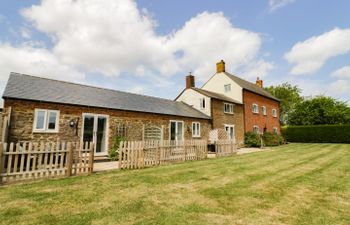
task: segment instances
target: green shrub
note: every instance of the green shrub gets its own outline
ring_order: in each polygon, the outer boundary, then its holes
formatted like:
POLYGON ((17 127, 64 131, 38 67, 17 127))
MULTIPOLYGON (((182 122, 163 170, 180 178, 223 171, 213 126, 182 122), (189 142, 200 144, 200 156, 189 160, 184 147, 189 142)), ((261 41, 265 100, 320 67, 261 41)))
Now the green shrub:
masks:
POLYGON ((322 125, 300 126, 288 126, 283 132, 285 133, 285 137, 288 142, 316 143, 350 143, 350 124, 345 125, 322 125))
POLYGON ((112 147, 109 153, 109 158, 113 160, 118 160, 119 158, 119 146, 121 141, 125 141, 125 138, 123 137, 114 137, 112 147))
POLYGON ((246 132, 245 135, 245 146, 248 147, 260 147, 261 145, 261 140, 260 135, 254 132, 246 132))
POLYGON ((276 146, 280 145, 284 143, 284 140, 282 136, 274 133, 265 132, 263 135, 263 139, 265 147, 266 146, 276 146))

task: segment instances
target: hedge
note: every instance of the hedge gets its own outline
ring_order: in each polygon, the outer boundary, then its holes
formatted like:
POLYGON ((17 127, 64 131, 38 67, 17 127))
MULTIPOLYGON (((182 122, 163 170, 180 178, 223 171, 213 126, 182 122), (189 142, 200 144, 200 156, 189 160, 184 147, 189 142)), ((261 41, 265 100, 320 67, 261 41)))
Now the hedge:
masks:
POLYGON ((320 125, 298 126, 290 126, 281 128, 281 132, 282 134, 288 142, 314 143, 350 143, 350 124, 345 125, 320 125))
MULTIPOLYGON (((262 137, 264 146, 276 146, 280 145, 284 143, 284 140, 282 136, 277 134, 266 132, 262 135, 262 137)), ((245 146, 248 147, 260 147, 261 145, 261 135, 254 132, 246 132, 245 135, 245 146)))

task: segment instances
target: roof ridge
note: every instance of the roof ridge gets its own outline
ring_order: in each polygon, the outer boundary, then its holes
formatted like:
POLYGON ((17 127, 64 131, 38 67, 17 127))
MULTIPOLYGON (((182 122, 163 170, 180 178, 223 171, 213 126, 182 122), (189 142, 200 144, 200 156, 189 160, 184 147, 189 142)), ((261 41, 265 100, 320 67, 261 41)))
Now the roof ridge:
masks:
POLYGON ((174 102, 177 102, 173 100, 155 96, 151 96, 147 95, 132 93, 130 92, 117 90, 109 88, 93 86, 92 85, 82 84, 74 82, 67 81, 54 79, 50 78, 37 76, 33 75, 26 74, 14 72, 10 72, 10 75, 19 75, 31 77, 39 79, 41 79, 58 82, 75 85, 79 86, 92 88, 104 90, 115 92, 131 94, 132 95, 141 96, 151 98, 156 98, 162 100, 174 102))

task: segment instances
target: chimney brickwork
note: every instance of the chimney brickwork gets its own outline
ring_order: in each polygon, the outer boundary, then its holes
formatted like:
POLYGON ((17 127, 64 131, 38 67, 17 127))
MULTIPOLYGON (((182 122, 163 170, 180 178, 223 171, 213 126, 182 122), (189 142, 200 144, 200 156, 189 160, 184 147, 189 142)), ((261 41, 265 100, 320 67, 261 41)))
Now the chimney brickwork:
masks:
POLYGON ((216 72, 218 73, 225 72, 225 62, 222 60, 216 64, 216 72))
POLYGON ((186 77, 186 89, 188 89, 194 87, 195 87, 195 78, 191 73, 187 76, 186 77))

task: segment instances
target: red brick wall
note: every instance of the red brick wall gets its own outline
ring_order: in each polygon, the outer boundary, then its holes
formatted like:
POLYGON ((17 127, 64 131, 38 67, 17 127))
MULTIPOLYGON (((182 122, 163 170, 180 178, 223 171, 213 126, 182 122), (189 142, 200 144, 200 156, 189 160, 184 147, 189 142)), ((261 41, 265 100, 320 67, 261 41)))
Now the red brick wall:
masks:
POLYGON ((245 132, 253 131, 253 126, 255 125, 259 127, 259 131, 262 132, 266 126, 268 132, 273 132, 273 127, 277 127, 279 133, 280 133, 279 110, 279 102, 276 101, 251 92, 246 90, 243 90, 244 113, 245 119, 245 132), (258 104, 259 110, 258 114, 253 113, 252 108, 253 103, 258 104), (267 115, 264 117, 262 110, 262 106, 266 106, 267 111, 267 115), (272 110, 273 108, 277 110, 277 117, 272 117, 272 110))

